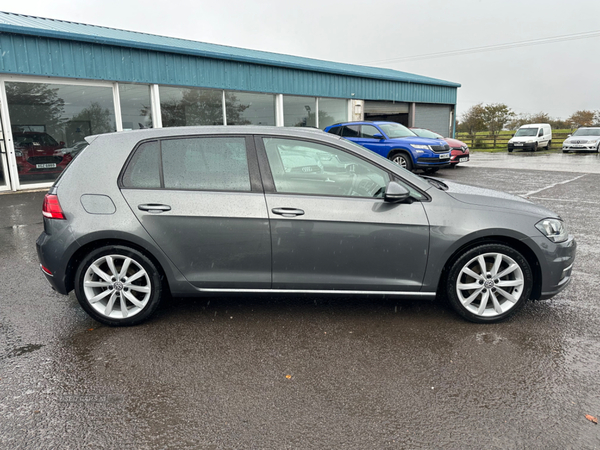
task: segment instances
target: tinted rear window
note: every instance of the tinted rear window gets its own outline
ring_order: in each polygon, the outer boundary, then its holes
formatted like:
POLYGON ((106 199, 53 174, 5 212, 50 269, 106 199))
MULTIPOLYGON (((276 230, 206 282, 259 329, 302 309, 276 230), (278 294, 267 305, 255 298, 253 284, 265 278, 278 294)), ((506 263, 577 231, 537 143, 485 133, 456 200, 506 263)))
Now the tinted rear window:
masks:
POLYGON ((127 188, 161 188, 160 177, 160 147, 157 141, 142 143, 135 152, 126 169, 123 176, 123 186, 127 188))

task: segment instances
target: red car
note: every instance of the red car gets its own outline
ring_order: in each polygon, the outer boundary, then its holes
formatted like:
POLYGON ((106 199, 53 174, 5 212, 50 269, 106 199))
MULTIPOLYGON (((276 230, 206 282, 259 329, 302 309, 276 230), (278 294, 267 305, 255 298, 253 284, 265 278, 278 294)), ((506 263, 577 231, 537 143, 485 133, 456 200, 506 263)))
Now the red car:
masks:
POLYGON ((13 136, 15 149, 15 153, 19 175, 23 176, 39 174, 49 174, 58 173, 62 171, 72 159, 71 154, 62 152, 65 146, 64 142, 58 142, 48 134, 43 132, 13 132, 13 136))
POLYGON ((448 143, 451 149, 451 157, 450 162, 453 168, 459 163, 461 163, 469 161, 469 147, 463 142, 453 138, 444 137, 439 134, 427 129, 419 128, 410 128, 414 133, 421 137, 424 137, 436 139, 443 139, 448 143))

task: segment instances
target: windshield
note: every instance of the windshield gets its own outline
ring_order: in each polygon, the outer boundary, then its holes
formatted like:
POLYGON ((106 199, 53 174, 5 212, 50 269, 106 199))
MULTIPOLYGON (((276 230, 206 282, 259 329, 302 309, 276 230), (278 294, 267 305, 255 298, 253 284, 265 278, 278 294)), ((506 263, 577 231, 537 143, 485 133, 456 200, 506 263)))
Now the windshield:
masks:
POLYGON ((34 145, 53 146, 57 146, 59 145, 57 141, 49 135, 45 133, 13 133, 13 137, 16 145, 21 146, 34 145))
POLYGON ((379 128, 390 138, 394 138, 413 137, 418 136, 406 127, 400 124, 394 123, 386 123, 384 124, 378 124, 379 128))
POLYGON ((574 132, 572 136, 600 136, 600 128, 580 128, 574 132))
POLYGON ((440 135, 436 133, 426 129, 420 129, 416 128, 418 129, 411 129, 415 134, 421 137, 436 139, 442 139, 444 138, 440 135))
POLYGON ((522 128, 518 129, 514 136, 516 137, 531 136, 537 136, 538 132, 538 128, 522 128))

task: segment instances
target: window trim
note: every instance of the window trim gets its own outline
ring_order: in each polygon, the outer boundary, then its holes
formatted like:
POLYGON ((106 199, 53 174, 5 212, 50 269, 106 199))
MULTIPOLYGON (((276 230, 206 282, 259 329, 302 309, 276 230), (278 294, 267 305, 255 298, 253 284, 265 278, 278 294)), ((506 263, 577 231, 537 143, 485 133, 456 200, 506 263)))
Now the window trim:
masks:
POLYGON ((173 136, 155 137, 142 140, 137 143, 130 152, 121 170, 117 179, 117 184, 119 189, 148 190, 199 192, 218 192, 247 194, 264 193, 254 141, 252 135, 240 134, 182 134, 184 135, 173 136), (183 188, 166 188, 164 184, 164 180, 162 152, 162 142, 168 140, 194 139, 192 138, 243 138, 245 142, 250 186, 250 190, 235 190, 213 189, 183 188), (148 142, 158 142, 159 146, 159 163, 160 187, 147 188, 137 187, 125 186, 123 181, 124 175, 139 147, 148 142))

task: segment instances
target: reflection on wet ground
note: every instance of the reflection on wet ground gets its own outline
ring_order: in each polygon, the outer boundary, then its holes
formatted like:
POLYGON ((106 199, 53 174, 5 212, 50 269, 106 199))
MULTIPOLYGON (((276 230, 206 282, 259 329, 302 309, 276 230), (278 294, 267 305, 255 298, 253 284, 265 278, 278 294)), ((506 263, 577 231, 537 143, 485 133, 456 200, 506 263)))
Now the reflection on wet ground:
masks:
POLYGON ((34 243, 42 228, 39 210, 43 193, 0 195, 0 448, 6 448, 259 448, 600 448, 598 429, 584 415, 600 416, 600 312, 599 293, 600 241, 595 223, 600 215, 599 175, 588 171, 509 170, 502 166, 484 167, 477 157, 470 163, 438 173, 441 178, 507 191, 527 197, 560 213, 577 237, 579 246, 573 283, 552 301, 532 302, 510 321, 490 326, 469 324, 438 303, 376 298, 231 296, 206 299, 176 299, 163 305, 151 322, 127 329, 106 328, 93 321, 79 307, 74 297, 53 294, 38 269, 34 243))

